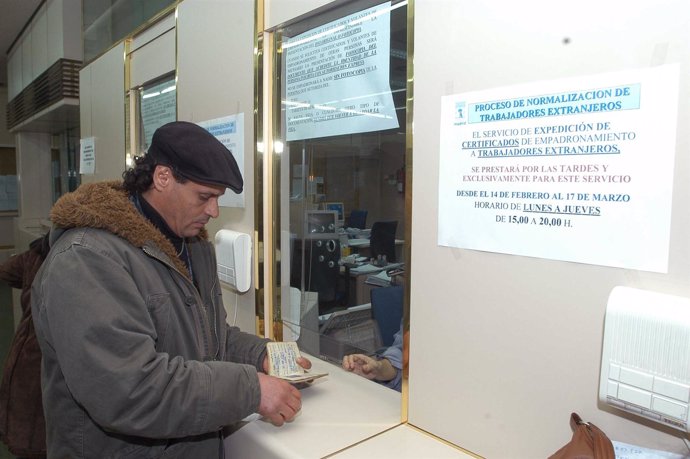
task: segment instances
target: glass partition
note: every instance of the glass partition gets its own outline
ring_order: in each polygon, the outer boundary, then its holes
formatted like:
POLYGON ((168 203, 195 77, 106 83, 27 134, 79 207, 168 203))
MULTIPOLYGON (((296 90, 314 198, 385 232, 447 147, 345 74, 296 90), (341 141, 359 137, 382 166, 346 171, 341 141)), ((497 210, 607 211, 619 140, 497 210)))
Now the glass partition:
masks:
POLYGON ((339 365, 344 355, 354 353, 376 354, 391 345, 402 324, 403 308, 402 284, 405 276, 404 242, 406 219, 405 187, 407 59, 407 2, 352 1, 278 28, 273 35, 275 71, 273 189, 275 236, 274 320, 279 324, 277 339, 297 341, 302 351, 339 365))

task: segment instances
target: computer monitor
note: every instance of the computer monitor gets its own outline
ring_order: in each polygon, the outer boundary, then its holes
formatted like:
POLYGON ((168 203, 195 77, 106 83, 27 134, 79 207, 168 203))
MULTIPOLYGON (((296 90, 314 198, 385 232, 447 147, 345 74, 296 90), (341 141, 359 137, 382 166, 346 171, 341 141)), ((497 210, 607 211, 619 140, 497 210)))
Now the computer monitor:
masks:
POLYGON ((371 314, 371 304, 366 304, 334 312, 320 328, 320 356, 326 360, 340 364, 345 355, 357 353, 372 354, 381 347, 381 338, 375 322, 371 314))
POLYGON ((324 209, 328 211, 337 211, 337 221, 341 224, 344 220, 345 213, 344 212, 344 204, 341 202, 324 202, 324 209))

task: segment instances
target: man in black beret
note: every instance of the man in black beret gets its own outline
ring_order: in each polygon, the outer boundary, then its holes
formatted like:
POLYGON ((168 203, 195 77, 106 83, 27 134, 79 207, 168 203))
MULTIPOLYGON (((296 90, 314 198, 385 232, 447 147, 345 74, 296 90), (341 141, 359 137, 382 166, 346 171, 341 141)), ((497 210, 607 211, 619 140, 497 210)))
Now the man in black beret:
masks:
MULTIPOLYGON (((205 129, 188 122, 173 122, 160 127, 154 134, 148 153, 123 174, 124 181, 86 184, 59 199, 52 210, 51 250, 32 287, 32 310, 43 355, 43 388, 49 457, 141 457, 208 458, 222 457, 223 429, 256 411, 278 426, 293 419, 301 406, 300 392, 286 382, 267 375, 266 340, 227 325, 213 247, 207 240, 206 223, 219 215, 218 199, 228 187, 238 194, 243 188, 242 176, 231 153, 205 129)), ((298 363, 308 369, 312 364, 303 358, 298 363)))
POLYGON ((179 175, 190 180, 210 185, 216 185, 231 189, 238 194, 242 192, 243 184, 241 173, 235 160, 230 151, 219 141, 205 129, 193 123, 181 121, 165 124, 155 131, 152 139, 152 143, 147 153, 156 164, 169 166, 179 175))

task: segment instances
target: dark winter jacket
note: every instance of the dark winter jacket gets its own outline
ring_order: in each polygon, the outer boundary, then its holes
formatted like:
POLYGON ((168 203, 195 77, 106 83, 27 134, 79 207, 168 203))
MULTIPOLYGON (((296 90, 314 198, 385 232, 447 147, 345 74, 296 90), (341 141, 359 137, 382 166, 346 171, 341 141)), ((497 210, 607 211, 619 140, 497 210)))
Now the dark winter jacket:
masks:
POLYGON ((21 291, 21 303, 22 315, 10 347, 3 371, 3 377, 0 386, 0 437, 14 455, 21 457, 34 458, 46 457, 45 424, 41 399, 41 379, 40 375, 41 353, 35 333, 31 312, 30 297, 31 284, 48 251, 48 241, 46 237, 33 241, 27 251, 12 257, 0 266, 0 280, 21 291))
POLYGON ((32 290, 32 305, 37 334, 43 353, 43 387, 49 458, 222 458, 222 429, 258 410, 260 395, 257 371, 262 369, 266 341, 227 325, 216 268, 215 253, 204 232, 197 238, 186 238, 196 287, 169 240, 138 211, 118 182, 83 184, 78 190, 62 197, 52 210, 51 252, 38 274, 32 290))

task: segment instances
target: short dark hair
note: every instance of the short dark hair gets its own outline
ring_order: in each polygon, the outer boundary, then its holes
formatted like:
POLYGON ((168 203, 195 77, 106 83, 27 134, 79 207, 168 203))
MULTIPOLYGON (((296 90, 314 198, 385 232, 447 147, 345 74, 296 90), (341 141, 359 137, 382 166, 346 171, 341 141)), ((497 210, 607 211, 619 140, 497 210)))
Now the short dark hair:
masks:
MULTIPOLYGON (((123 180, 123 187, 131 194, 142 193, 149 189, 153 182, 153 174, 158 163, 149 155, 134 157, 134 167, 128 169, 122 174, 123 180)), ((176 171, 174 167, 168 166, 171 169, 173 176, 178 183, 184 183, 188 180, 183 177, 176 171)))

